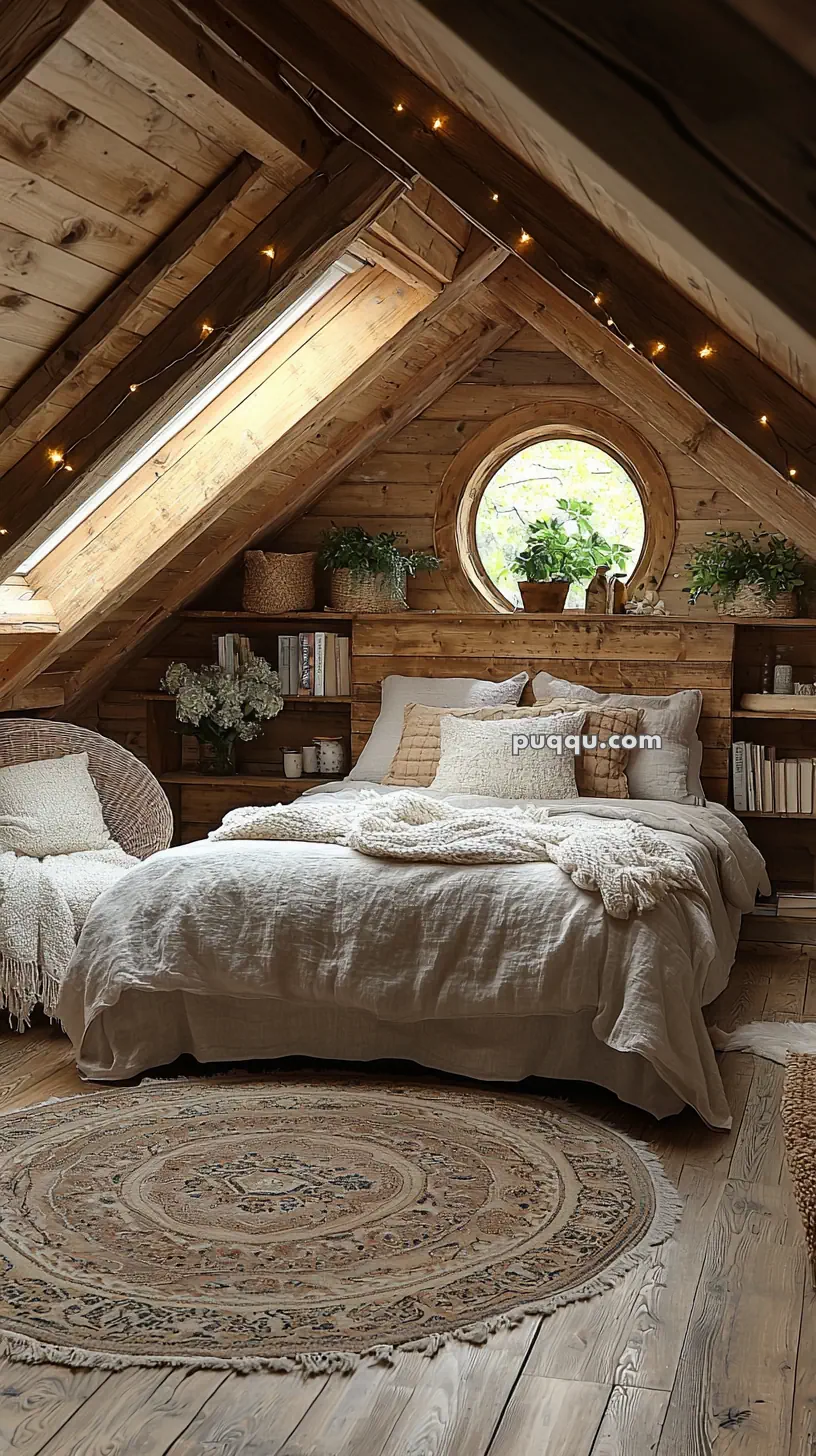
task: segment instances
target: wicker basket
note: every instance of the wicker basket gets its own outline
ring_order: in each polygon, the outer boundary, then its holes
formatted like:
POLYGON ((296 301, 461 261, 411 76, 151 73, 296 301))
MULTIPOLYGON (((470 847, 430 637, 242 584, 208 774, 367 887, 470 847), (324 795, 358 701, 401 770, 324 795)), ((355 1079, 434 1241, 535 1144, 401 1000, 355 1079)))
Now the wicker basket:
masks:
POLYGON ((760 586, 753 584, 745 584, 739 587, 733 598, 724 603, 718 601, 718 611, 723 615, 738 617, 760 617, 793 618, 797 615, 797 594, 792 591, 779 593, 775 598, 769 600, 760 586))
POLYGON ((347 568, 336 568, 331 572, 330 591, 330 604, 334 610, 350 613, 388 613, 408 609, 405 597, 405 576, 401 584, 401 594, 395 595, 393 579, 381 573, 361 577, 347 568))
POLYGON ((248 611, 270 615, 286 612, 313 610, 316 601, 315 575, 317 552, 290 554, 251 550, 244 553, 243 609, 248 611))

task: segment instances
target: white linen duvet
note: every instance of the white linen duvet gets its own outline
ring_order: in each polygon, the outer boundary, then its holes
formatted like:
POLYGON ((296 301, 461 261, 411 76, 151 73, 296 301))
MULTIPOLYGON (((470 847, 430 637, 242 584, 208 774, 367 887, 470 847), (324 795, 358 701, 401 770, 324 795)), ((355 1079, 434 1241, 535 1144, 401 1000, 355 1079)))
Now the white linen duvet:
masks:
MULTIPOLYGON (((720 805, 700 807, 652 801, 582 799, 547 803, 550 813, 633 820, 692 858, 699 888, 670 890, 653 908, 624 920, 609 916, 598 892, 580 888, 554 862, 447 864, 379 859, 336 844, 258 839, 203 841, 155 854, 98 899, 89 916, 63 986, 59 1011, 85 1076, 119 1081, 188 1053, 206 1062, 300 1055, 342 1058, 406 1057, 425 1065, 489 1079, 563 1075, 598 1082, 659 1116, 690 1103, 711 1126, 728 1127, 731 1118, 702 1010, 727 984, 741 918, 765 883, 763 862, 738 820, 720 805)), ((401 790, 347 781, 314 792, 397 794, 401 790)), ((446 795, 445 802, 466 807, 512 807, 512 801, 446 795)))

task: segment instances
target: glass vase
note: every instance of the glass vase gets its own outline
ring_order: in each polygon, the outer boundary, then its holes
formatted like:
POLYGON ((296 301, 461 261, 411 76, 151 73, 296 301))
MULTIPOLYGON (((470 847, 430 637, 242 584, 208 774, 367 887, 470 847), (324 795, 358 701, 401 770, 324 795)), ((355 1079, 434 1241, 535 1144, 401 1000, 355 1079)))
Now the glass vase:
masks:
POLYGON ((236 755, 236 743, 234 739, 213 741, 201 739, 199 743, 199 771, 203 774, 222 776, 233 775, 237 772, 236 755))

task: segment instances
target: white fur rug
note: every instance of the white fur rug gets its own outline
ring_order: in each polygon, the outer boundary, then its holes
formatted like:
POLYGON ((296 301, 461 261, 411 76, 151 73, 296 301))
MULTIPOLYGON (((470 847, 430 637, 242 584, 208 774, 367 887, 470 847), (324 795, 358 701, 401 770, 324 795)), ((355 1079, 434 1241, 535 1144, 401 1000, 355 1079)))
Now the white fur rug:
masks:
POLYGON ((749 1051, 762 1058, 784 1065, 790 1052, 816 1056, 816 1022, 775 1021, 762 1021, 743 1025, 730 1033, 725 1033, 715 1027, 710 1028, 712 1042, 717 1052, 734 1051, 749 1051))

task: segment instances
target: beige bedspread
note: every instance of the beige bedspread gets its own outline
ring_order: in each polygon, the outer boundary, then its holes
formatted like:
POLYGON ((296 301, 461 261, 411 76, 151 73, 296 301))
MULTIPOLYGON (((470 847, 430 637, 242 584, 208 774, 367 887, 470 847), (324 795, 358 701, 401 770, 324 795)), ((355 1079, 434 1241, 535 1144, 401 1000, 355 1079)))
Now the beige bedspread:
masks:
MULTIPOLYGON (((591 1014, 593 1036, 607 1047, 644 1058, 664 1084, 714 1126, 728 1126, 730 1115, 701 1008, 725 986, 734 953, 740 913, 749 910, 765 873, 760 856, 728 810, 638 801, 582 800, 579 812, 606 818, 628 818, 671 837, 693 857, 704 894, 672 893, 652 910, 625 921, 610 918, 596 893, 580 889, 555 864, 447 865, 376 860, 337 845, 256 841, 201 842, 163 852, 146 861, 95 903, 63 986, 59 1012, 86 1076, 120 1079, 146 1069, 144 1047, 130 1055, 125 1015, 116 1023, 119 1002, 169 993, 246 1003, 248 1017, 275 1019, 275 1006, 330 1007, 402 1025, 489 1017, 498 1045, 516 1018, 591 1014), (104 1017, 113 1059, 102 1065, 92 1029, 104 1017)), ((167 1015, 179 1015, 180 997, 166 994, 167 1015)), ((577 810, 570 801, 549 805, 554 815, 577 810)), ((461 797, 451 802, 488 805, 499 802, 461 797)), ((353 793, 372 786, 348 784, 340 792, 353 793)), ((218 1045, 218 1026, 213 1026, 209 1045, 218 1045)), ((412 1055, 424 1061, 421 1043, 412 1055)))

